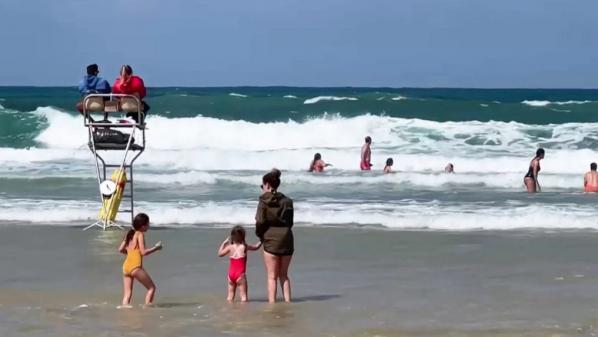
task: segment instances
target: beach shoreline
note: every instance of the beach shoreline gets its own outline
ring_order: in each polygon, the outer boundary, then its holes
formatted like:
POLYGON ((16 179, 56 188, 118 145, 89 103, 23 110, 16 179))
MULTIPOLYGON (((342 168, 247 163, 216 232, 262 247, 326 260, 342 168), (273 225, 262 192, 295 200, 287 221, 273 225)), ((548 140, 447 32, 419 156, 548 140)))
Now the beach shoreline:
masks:
MULTIPOLYGON (((225 300, 227 260, 216 258, 217 245, 227 233, 227 229, 185 229, 162 228, 148 232, 148 242, 164 241, 164 250, 145 259, 144 264, 157 283, 156 308, 140 309, 142 292, 137 284, 131 310, 116 310, 122 292, 120 270, 123 258, 116 250, 124 231, 83 231, 77 227, 25 226, 4 225, 0 227, 0 253, 3 269, 12 271, 0 276, 0 317, 4 317, 0 330, 6 336, 43 336, 116 335, 128 331, 150 336, 197 335, 222 336, 226 335, 379 336, 516 336, 591 334, 598 312, 598 268, 592 258, 598 254, 594 243, 598 236, 594 231, 547 232, 543 231, 469 231, 465 232, 417 231, 299 227, 295 229, 296 252, 291 270, 295 303, 270 305, 266 304, 264 271, 261 253, 249 254, 248 271, 250 303, 228 305, 225 300)), ((249 243, 255 240, 251 227, 247 227, 249 243)))

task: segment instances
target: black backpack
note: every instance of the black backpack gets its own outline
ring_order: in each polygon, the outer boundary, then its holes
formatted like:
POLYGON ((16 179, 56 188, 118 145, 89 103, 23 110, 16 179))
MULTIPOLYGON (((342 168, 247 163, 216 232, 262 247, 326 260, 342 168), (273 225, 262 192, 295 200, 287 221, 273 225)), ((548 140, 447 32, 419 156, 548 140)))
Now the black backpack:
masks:
MULTIPOLYGON (((123 144, 127 144, 129 140, 130 135, 110 128, 99 128, 94 131, 93 136, 95 143, 104 143, 123 144)), ((131 139, 132 143, 134 143, 134 139, 131 139)))

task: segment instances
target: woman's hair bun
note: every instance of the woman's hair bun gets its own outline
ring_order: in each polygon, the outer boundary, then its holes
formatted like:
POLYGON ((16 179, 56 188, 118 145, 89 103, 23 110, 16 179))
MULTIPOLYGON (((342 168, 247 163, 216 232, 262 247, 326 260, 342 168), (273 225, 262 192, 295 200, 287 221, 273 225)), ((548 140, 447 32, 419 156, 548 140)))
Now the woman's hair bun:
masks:
POLYGON ((281 176, 281 171, 275 168, 274 168, 269 172, 267 173, 263 176, 262 181, 265 184, 269 184, 273 190, 275 190, 279 187, 281 182, 280 178, 281 176))
POLYGON ((273 174, 275 178, 280 179, 281 175, 281 171, 276 168, 273 168, 271 171, 273 174))

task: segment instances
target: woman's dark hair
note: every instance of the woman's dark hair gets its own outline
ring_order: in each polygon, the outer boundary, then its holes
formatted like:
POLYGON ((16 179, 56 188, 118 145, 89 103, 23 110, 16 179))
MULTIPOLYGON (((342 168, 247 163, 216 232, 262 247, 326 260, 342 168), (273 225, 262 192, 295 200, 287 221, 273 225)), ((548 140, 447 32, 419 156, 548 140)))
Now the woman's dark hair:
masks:
POLYGON ((590 166, 591 170, 595 170, 593 171, 597 170, 598 166, 594 161, 590 166))
POLYGON ((388 158, 386 161, 386 165, 388 166, 392 166, 394 162, 392 158, 388 158))
POLYGON ((371 142, 371 138, 372 137, 369 136, 365 137, 365 142, 368 144, 372 143, 371 142))
POLYGON ((316 161, 321 160, 321 155, 320 153, 316 153, 314 156, 314 158, 310 164, 309 171, 309 172, 313 172, 315 169, 315 167, 316 161))
POLYGON ((536 152, 536 157, 539 157, 545 155, 545 150, 543 148, 539 148, 536 152))
POLYGON ((281 175, 281 171, 275 168, 263 176, 262 181, 263 184, 269 184, 270 186, 273 190, 277 190, 280 185, 281 181, 280 179, 281 175))
POLYGON ((245 230, 242 226, 236 225, 238 226, 234 226, 231 230, 230 237, 230 242, 236 244, 245 244, 245 234, 246 234, 245 230))
POLYGON ((121 68, 121 72, 124 71, 126 75, 132 75, 133 71, 131 66, 129 65, 123 65, 121 68))
POLYGON ((95 75, 99 72, 98 65, 96 64, 92 64, 88 65, 86 70, 88 75, 95 75))
POLYGON ((147 214, 143 213, 138 213, 133 220, 133 221, 132 225, 133 229, 131 229, 127 232, 125 241, 127 245, 132 239, 136 231, 140 230, 143 226, 145 226, 149 224, 149 217, 147 214))

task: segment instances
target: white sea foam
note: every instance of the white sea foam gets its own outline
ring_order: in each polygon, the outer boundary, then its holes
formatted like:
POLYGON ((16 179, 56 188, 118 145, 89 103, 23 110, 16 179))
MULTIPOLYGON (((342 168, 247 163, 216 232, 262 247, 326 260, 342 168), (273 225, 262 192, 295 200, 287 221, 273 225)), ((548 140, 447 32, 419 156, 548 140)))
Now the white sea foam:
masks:
POLYGON ((232 92, 234 93, 229 93, 229 96, 244 98, 248 97, 247 95, 236 93, 232 92))
MULTIPOLYGON (((254 123, 240 120, 232 121, 200 116, 191 118, 168 118, 160 116, 148 116, 148 147, 154 149, 175 150, 198 149, 211 149, 257 151, 281 150, 286 149, 336 148, 359 147, 365 135, 371 135, 377 148, 401 147, 403 153, 413 149, 418 153, 425 153, 437 149, 454 151, 464 147, 471 148, 484 148, 512 153, 514 149, 521 149, 527 153, 540 142, 548 141, 566 149, 585 138, 598 139, 597 125, 593 123, 573 123, 554 125, 529 125, 513 122, 441 122, 367 115, 345 118, 333 115, 300 122, 291 120, 284 122, 254 123), (533 136, 539 132, 547 137, 533 136)), ((37 136, 36 141, 50 148, 78 148, 86 142, 87 134, 79 117, 50 108, 40 108, 35 111, 48 120, 48 127, 37 136)))
MULTIPOLYGON (((304 171, 284 171, 284 180, 286 184, 309 189, 309 186, 327 186, 365 188, 373 186, 396 186, 397 188, 418 190, 425 189, 454 188, 490 188, 494 190, 504 190, 521 191, 523 186, 523 172, 505 173, 498 172, 445 174, 438 172, 411 172, 399 171, 394 174, 386 175, 379 172, 369 173, 342 171, 332 169, 324 174, 309 173, 304 171)), ((191 170, 171 171, 172 167, 165 167, 161 173, 149 172, 142 168, 138 169, 135 177, 136 181, 149 185, 163 185, 167 186, 178 185, 185 186, 204 185, 237 184, 254 186, 261 181, 262 171, 254 173, 243 171, 203 171, 191 170)), ((95 179, 94 168, 90 159, 89 161, 71 162, 70 166, 65 163, 62 169, 57 164, 45 165, 37 162, 37 169, 23 166, 19 167, 11 166, 10 170, 0 169, 0 178, 37 180, 54 178, 71 179, 95 179)), ((553 174, 544 172, 541 176, 541 182, 545 191, 559 191, 566 190, 581 191, 583 185, 582 176, 582 171, 575 174, 553 174)), ((401 169, 402 164, 398 164, 396 168, 401 169)))
MULTIPOLYGON (((485 187, 494 189, 522 190, 523 180, 521 173, 489 173, 485 174, 469 173, 446 174, 442 173, 397 172, 389 175, 379 174, 366 175, 358 174, 346 174, 338 175, 333 172, 326 174, 316 174, 292 171, 286 171, 283 176, 286 184, 299 186, 303 185, 358 186, 371 186, 377 184, 387 186, 395 185, 399 186, 408 185, 418 189, 425 188, 439 188, 455 186, 468 187, 485 187)), ((136 180, 153 183, 191 185, 196 184, 206 184, 211 185, 226 182, 240 183, 250 185, 254 185, 261 180, 261 174, 247 175, 237 175, 226 172, 221 173, 198 171, 157 174, 139 174, 136 180)), ((561 189, 582 191, 583 183, 582 174, 542 174, 541 181, 545 190, 551 190, 561 189)))
POLYGON ((290 95, 287 95, 283 96, 283 98, 294 99, 298 98, 296 97, 298 96, 290 95))
POLYGON ((342 101, 346 100, 351 101, 357 101, 358 99, 354 97, 347 97, 327 96, 317 96, 319 97, 314 97, 309 99, 305 99, 304 104, 313 104, 317 103, 321 101, 342 101))
POLYGON ((408 99, 406 98, 408 97, 401 96, 398 96, 391 98, 393 101, 400 101, 408 99))
MULTIPOLYGON (((440 122, 379 116, 363 115, 351 118, 332 116, 311 119, 303 122, 290 121, 286 122, 256 123, 244 121, 230 121, 206 117, 182 118, 148 117, 147 144, 148 149, 139 162, 155 169, 170 168, 184 170, 262 170, 275 166, 287 170, 305 170, 315 152, 321 152, 325 160, 334 164, 335 169, 358 170, 359 149, 365 135, 372 135, 374 169, 381 169, 387 157, 394 157, 399 170, 414 172, 438 171, 449 162, 455 163, 458 172, 481 173, 493 172, 518 173, 526 169, 535 148, 550 144, 543 165, 543 173, 568 174, 579 174, 584 172, 588 163, 598 158, 598 152, 586 148, 598 145, 598 125, 594 123, 571 123, 555 125, 529 125, 512 122, 440 122)), ((48 126, 36 137, 39 147, 27 149, 0 148, 0 163, 29 164, 44 162, 70 162, 74 160, 89 161, 90 155, 86 147, 87 133, 80 118, 51 108, 38 108, 35 113, 47 119, 48 126)))
MULTIPOLYGON (((340 203, 314 200, 295 202, 295 221, 298 226, 305 225, 325 226, 336 225, 364 225, 383 226, 390 229, 408 229, 425 228, 437 230, 504 230, 526 228, 561 229, 598 229, 598 224, 595 220, 595 211, 594 207, 569 204, 487 208, 483 205, 466 205, 456 206, 440 204, 434 201, 423 203, 412 201, 405 201, 397 203, 340 203)), ((160 225, 182 226, 189 225, 206 226, 238 224, 251 226, 255 213, 256 201, 238 201, 216 202, 138 203, 137 211, 151 213, 152 223, 160 225)), ((61 225, 69 225, 74 222, 83 223, 94 221, 98 211, 98 203, 70 200, 4 200, 0 208, 0 221, 13 221, 61 225)), ((124 216, 118 219, 128 222, 128 217, 124 216)))
POLYGON ((542 100, 525 100, 521 102, 523 104, 535 107, 543 107, 548 105, 552 103, 550 101, 542 100))
POLYGON ((553 104, 562 105, 579 105, 593 103, 593 101, 586 100, 582 101, 568 100, 570 101, 556 102, 553 104))
POLYGON ((553 102, 545 100, 525 100, 520 103, 535 107, 544 107, 552 104, 559 105, 579 105, 593 103, 593 101, 586 100, 582 101, 571 100, 567 101, 557 101, 553 102))

